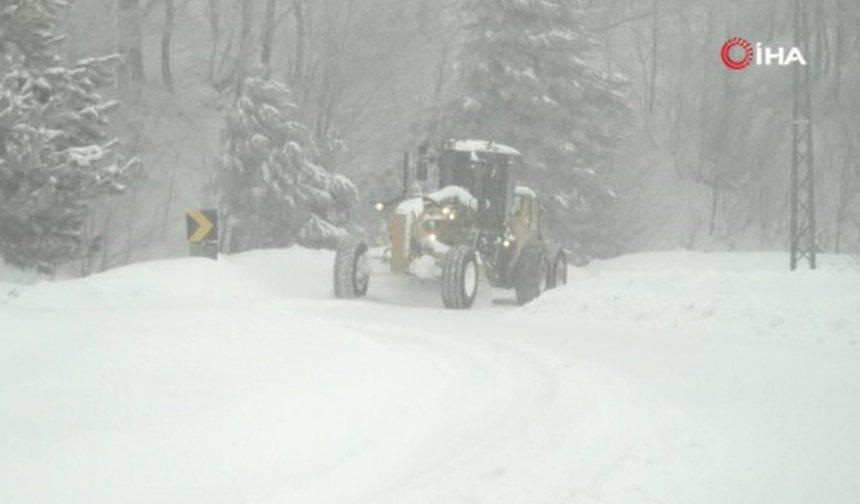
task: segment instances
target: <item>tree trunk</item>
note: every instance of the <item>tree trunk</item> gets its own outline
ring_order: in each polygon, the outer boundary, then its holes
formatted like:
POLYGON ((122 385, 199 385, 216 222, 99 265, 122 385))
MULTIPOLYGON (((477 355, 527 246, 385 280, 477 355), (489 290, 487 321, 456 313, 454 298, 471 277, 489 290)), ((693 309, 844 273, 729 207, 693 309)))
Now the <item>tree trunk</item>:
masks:
POLYGON ((844 223, 846 215, 846 211, 850 201, 849 194, 850 183, 851 179, 850 174, 851 167, 847 155, 843 162, 843 169, 840 177, 841 181, 839 199, 837 204, 835 230, 835 254, 841 254, 841 243, 844 223))
MULTIPOLYGON (((304 72, 306 56, 306 45, 307 33, 303 8, 304 0, 294 0, 294 14, 296 26, 296 52, 295 61, 292 73, 292 86, 294 90, 298 90, 303 89, 304 72)), ((304 97, 300 96, 296 98, 300 100, 304 97)))
POLYGON ((139 101, 145 79, 144 62, 142 47, 142 36, 140 4, 139 0, 118 0, 118 46, 119 52, 123 57, 123 61, 118 70, 120 90, 123 96, 128 101, 134 103, 139 101))
POLYGON ((834 70, 835 74, 833 79, 832 96, 837 103, 841 100, 842 68, 844 61, 846 33, 848 28, 846 20, 848 13, 846 11, 844 2, 841 0, 837 2, 837 14, 838 20, 836 31, 834 54, 834 70))
POLYGON ((247 63, 250 52, 252 27, 253 25, 253 0, 238 0, 242 6, 240 41, 235 67, 236 85, 236 97, 238 98, 242 93, 247 72, 247 63))
MULTIPOLYGON (((853 132, 859 121, 846 121, 843 125, 845 148, 842 170, 840 174, 839 197, 837 204, 835 245, 837 254, 842 252, 842 239, 844 227, 848 220, 851 213, 851 209, 857 194, 857 189, 860 182, 860 163, 856 162, 856 145, 853 139, 853 132)), ((856 118, 860 121, 860 115, 856 118)))
POLYGON ((713 237, 716 231, 716 222, 718 211, 719 205, 720 191, 717 185, 715 183, 711 188, 711 206, 709 230, 709 236, 713 237))
MULTIPOLYGON (((823 77, 825 68, 824 63, 825 56, 824 52, 826 35, 824 31, 823 21, 824 21, 824 2, 818 2, 815 6, 812 14, 811 14, 812 19, 808 24, 809 28, 808 39, 814 53, 812 64, 813 73, 814 77, 818 78, 823 77)), ((810 15, 807 10, 807 16, 810 15)))
POLYGON ((174 90, 174 81, 171 68, 171 44, 174 25, 175 9, 174 0, 164 0, 165 4, 165 27, 161 42, 161 69, 163 84, 166 90, 172 93, 174 90))
POLYGON ((219 0, 208 0, 208 10, 210 30, 212 38, 212 46, 210 52, 208 71, 208 79, 211 84, 215 79, 215 62, 219 44, 220 42, 220 4, 219 0))
POLYGON ((266 5, 266 14, 264 19, 262 52, 261 55, 261 62, 268 77, 271 73, 272 49, 275 29, 276 17, 276 0, 267 0, 266 5))
POLYGON ((653 113, 654 109, 654 105, 656 98, 656 84, 658 68, 657 64, 658 56, 658 37, 659 33, 658 14, 659 0, 653 0, 652 37, 652 47, 648 104, 648 113, 653 113))

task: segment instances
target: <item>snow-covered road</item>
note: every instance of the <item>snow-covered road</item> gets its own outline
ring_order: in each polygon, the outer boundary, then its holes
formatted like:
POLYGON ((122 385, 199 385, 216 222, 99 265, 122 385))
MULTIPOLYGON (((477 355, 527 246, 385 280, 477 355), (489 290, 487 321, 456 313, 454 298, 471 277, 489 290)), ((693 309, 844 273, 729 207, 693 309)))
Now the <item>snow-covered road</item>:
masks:
POLYGON ((824 272, 790 275, 781 272, 783 257, 764 254, 709 255, 680 253, 643 255, 597 264, 571 276, 571 284, 523 309, 484 298, 475 311, 452 312, 439 309, 435 293, 417 284, 398 289, 377 285, 368 301, 346 302, 330 299, 330 255, 296 250, 249 253, 219 262, 180 260, 138 265, 83 280, 33 286, 0 289, 0 503, 49 503, 270 504, 279 503, 856 503, 860 495, 860 275, 834 257, 824 272))

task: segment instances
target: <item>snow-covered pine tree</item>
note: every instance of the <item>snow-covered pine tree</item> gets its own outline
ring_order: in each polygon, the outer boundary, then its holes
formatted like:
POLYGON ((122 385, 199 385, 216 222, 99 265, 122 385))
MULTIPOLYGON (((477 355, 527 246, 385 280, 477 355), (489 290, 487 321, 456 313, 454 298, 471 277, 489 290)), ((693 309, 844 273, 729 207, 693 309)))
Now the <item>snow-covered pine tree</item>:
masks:
POLYGON ((262 248, 283 247, 298 244, 313 248, 333 248, 346 233, 344 226, 358 197, 356 187, 344 176, 330 173, 321 165, 329 150, 338 146, 336 141, 320 146, 306 126, 298 121, 298 110, 286 85, 275 80, 251 77, 244 80, 240 95, 233 106, 224 133, 225 151, 219 164, 218 190, 222 197, 222 211, 228 218, 229 234, 227 248, 231 252, 262 248))
POLYGON ((54 33, 57 13, 66 5, 62 0, 0 0, 0 55, 4 64, 0 67, 0 257, 14 266, 51 272, 58 266, 91 251, 93 245, 84 239, 83 229, 93 203, 103 196, 122 190, 129 172, 137 163, 137 159, 127 160, 123 157, 118 140, 109 138, 106 132, 108 113, 118 103, 104 100, 99 91, 110 83, 115 57, 94 58, 80 61, 69 67, 61 66, 55 47, 62 38, 54 33))
POLYGON ((57 15, 67 6, 67 0, 0 0, 0 52, 7 57, 23 57, 23 62, 30 67, 48 67, 57 63, 59 59, 56 53, 56 46, 63 41, 63 37, 56 34, 57 15))
POLYGON ((527 161, 524 174, 525 182, 539 190, 545 199, 546 217, 556 238, 587 258, 611 255, 620 251, 615 235, 614 194, 608 168, 612 152, 620 138, 627 109, 622 92, 626 84, 622 77, 601 75, 589 62, 597 43, 585 27, 580 0, 458 0, 464 40, 457 63, 458 91, 463 98, 444 114, 440 131, 447 136, 470 136, 511 144, 523 152, 527 161))

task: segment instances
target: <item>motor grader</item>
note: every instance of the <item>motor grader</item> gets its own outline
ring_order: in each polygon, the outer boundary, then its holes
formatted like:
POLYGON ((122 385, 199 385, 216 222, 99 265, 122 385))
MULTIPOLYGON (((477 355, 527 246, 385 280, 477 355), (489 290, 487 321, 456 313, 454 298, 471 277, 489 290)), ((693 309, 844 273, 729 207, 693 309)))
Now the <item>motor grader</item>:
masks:
POLYGON ((516 149, 489 141, 451 140, 444 143, 433 155, 426 145, 420 148, 416 170, 416 184, 410 186, 410 168, 408 154, 404 166, 404 194, 391 202, 375 204, 378 211, 389 213, 389 246, 372 251, 365 242, 350 237, 339 244, 334 264, 334 288, 337 298, 358 298, 367 294, 372 274, 383 272, 436 279, 440 282, 443 305, 449 309, 469 309, 475 301, 482 276, 494 288, 515 289, 517 304, 526 304, 546 291, 567 282, 567 258, 562 248, 547 241, 542 231, 541 213, 535 193, 528 188, 515 185, 516 175, 522 164, 522 156, 516 149), (431 183, 427 176, 431 169, 436 174, 431 183), (423 186, 423 190, 417 191, 412 187, 423 186))

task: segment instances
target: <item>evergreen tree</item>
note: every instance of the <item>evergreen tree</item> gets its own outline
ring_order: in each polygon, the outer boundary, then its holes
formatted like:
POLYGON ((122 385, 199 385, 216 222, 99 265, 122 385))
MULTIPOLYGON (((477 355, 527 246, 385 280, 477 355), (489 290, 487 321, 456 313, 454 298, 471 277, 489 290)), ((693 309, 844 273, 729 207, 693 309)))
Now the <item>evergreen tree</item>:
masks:
POLYGON ((346 177, 329 173, 321 164, 339 146, 337 141, 319 145, 308 128, 297 120, 298 110, 286 85, 273 80, 251 77, 242 83, 240 95, 233 107, 224 133, 225 149, 219 168, 219 189, 222 195, 222 209, 229 218, 230 234, 228 248, 232 252, 261 248, 282 247, 298 244, 314 248, 333 248, 346 233, 343 227, 357 199, 357 190, 346 177))
POLYGON ((67 0, 0 0, 0 53, 7 57, 23 57, 26 64, 30 67, 46 67, 56 64, 59 59, 55 51, 56 46, 64 39, 55 33, 58 13, 67 6, 67 0))
POLYGON ((613 149, 620 138, 621 122, 627 110, 622 93, 625 83, 622 78, 601 75, 588 61, 597 43, 584 26, 584 15, 577 0, 459 0, 464 38, 457 67, 459 91, 463 98, 444 115, 441 131, 447 136, 474 137, 511 144, 523 152, 526 159, 524 181, 539 190, 545 199, 546 217, 556 237, 587 258, 610 255, 620 251, 620 244, 613 241, 615 196, 607 169, 613 149))
POLYGON ((103 196, 123 190, 128 173, 137 163, 137 159, 125 160, 118 141, 107 136, 108 112, 118 104, 103 99, 98 91, 109 84, 116 57, 94 58, 80 61, 69 67, 60 66, 55 50, 61 37, 54 35, 57 13, 66 3, 58 0, 0 0, 0 48, 4 63, 0 77, 0 257, 12 265, 51 272, 58 266, 92 250, 93 244, 85 242, 83 229, 93 203, 103 196))

